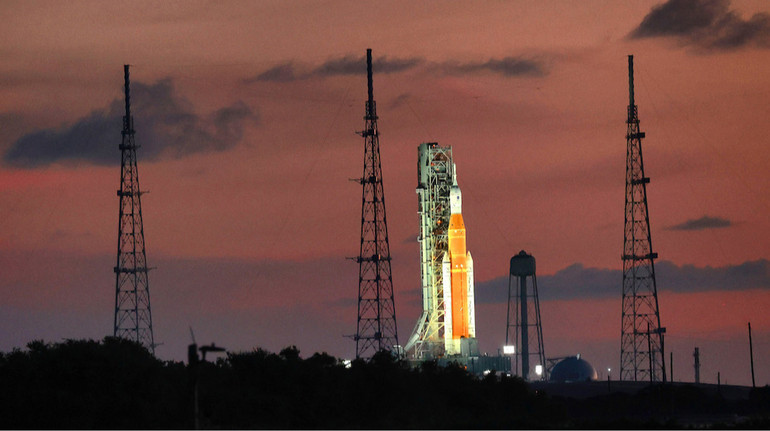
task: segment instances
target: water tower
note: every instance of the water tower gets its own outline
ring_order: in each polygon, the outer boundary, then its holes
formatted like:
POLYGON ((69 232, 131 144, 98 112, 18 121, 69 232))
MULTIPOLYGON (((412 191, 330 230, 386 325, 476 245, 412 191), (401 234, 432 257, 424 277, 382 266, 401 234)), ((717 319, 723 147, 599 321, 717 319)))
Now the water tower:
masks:
POLYGON ((514 365, 513 370, 525 380, 542 380, 547 379, 545 368, 545 356, 535 270, 535 258, 531 255, 522 250, 510 260, 507 320, 506 335, 506 346, 513 346, 514 365))

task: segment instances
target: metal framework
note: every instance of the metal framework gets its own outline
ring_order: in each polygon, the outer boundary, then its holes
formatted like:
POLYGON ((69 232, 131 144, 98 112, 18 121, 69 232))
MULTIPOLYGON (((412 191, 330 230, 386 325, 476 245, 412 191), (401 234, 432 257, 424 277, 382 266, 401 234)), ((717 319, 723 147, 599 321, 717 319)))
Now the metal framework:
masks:
POLYGON ((114 323, 114 336, 132 340, 141 344, 154 354, 155 343, 153 333, 147 266, 140 196, 145 192, 140 192, 136 151, 138 147, 135 143, 133 121, 130 110, 129 73, 129 65, 124 65, 125 113, 123 119, 122 142, 119 148, 121 152, 121 183, 117 195, 120 200, 117 253, 117 261, 114 270, 116 277, 116 289, 114 323))
POLYGON ((365 141, 364 165, 363 174, 359 181, 362 185, 362 201, 360 253, 356 260, 359 264, 359 284, 357 330, 354 338, 356 342, 356 358, 370 358, 374 353, 384 350, 399 353, 396 319, 391 270, 391 259, 388 236, 377 123, 376 106, 373 95, 372 64, 371 49, 367 49, 368 99, 366 103, 365 128, 361 133, 365 141))
POLYGON ((510 260, 506 338, 506 345, 509 345, 511 328, 513 328, 513 342, 515 347, 513 371, 521 376, 525 380, 529 381, 533 370, 530 366, 530 361, 533 357, 536 361, 535 365, 541 365, 540 374, 534 373, 534 380, 547 379, 548 369, 545 354, 535 268, 535 258, 531 255, 522 250, 510 260), (515 315, 511 323, 511 315, 512 307, 515 315))
POLYGON ((652 249, 646 186, 651 180, 644 175, 641 139, 645 137, 645 133, 640 131, 637 107, 634 100, 633 56, 628 55, 629 77, 629 92, 625 194, 625 215, 623 255, 622 320, 620 366, 620 379, 635 381, 649 380, 650 382, 665 381, 665 360, 663 344, 663 335, 666 329, 661 327, 654 265, 654 261, 658 256, 652 249))
POLYGON ((448 247, 448 232, 450 209, 449 196, 454 180, 454 165, 451 147, 442 147, 435 143, 422 143, 418 149, 418 211, 420 218, 420 233, 418 240, 420 245, 421 277, 423 311, 404 350, 409 351, 414 347, 414 356, 419 359, 443 356, 444 352, 444 324, 445 312, 442 263, 448 247))

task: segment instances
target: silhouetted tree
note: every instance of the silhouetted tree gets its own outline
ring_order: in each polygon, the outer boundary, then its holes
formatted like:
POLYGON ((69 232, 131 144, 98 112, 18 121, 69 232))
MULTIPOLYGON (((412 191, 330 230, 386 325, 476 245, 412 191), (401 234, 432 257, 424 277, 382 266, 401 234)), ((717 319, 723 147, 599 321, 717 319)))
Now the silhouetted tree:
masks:
POLYGON ((727 401, 696 386, 652 386, 634 395, 612 394, 586 399, 559 398, 533 391, 523 379, 491 373, 481 379, 468 373, 464 366, 456 363, 443 367, 430 360, 415 368, 387 352, 379 352, 369 360, 354 360, 348 369, 340 360, 325 353, 316 353, 304 360, 295 346, 286 347, 277 354, 261 349, 227 355, 212 362, 199 362, 194 370, 182 363, 158 361, 141 345, 125 340, 108 337, 102 341, 70 340, 60 343, 30 342, 25 349, 0 354, 0 428, 57 428, 108 429, 193 428, 192 389, 193 376, 198 382, 201 427, 208 428, 336 429, 571 428, 678 428, 682 419, 729 420, 717 425, 725 427, 737 426, 728 419, 737 414, 747 419, 739 424, 748 427, 770 426, 770 388, 755 388, 746 402, 727 401))

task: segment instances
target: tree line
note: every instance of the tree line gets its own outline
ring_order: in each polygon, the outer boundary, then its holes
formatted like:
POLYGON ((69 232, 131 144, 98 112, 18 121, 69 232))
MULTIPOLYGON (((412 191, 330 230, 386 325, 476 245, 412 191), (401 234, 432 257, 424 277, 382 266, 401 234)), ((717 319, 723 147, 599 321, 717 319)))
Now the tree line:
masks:
MULTIPOLYGON (((440 367, 434 362, 423 362, 417 369, 383 351, 369 360, 356 360, 349 364, 322 352, 303 359, 296 347, 287 347, 276 354, 259 348, 249 352, 231 353, 210 362, 160 361, 139 344, 110 336, 102 340, 68 340, 60 343, 30 342, 26 348, 0 354, 0 426, 4 429, 190 429, 194 428, 349 429, 429 429, 598 428, 681 427, 687 424, 678 420, 690 414, 723 412, 730 417, 745 417, 740 426, 770 426, 770 391, 767 387, 754 390, 749 400, 734 403, 718 399, 696 388, 652 387, 635 395, 614 394, 582 400, 549 396, 546 391, 534 391, 520 378, 491 373, 479 379, 457 364, 440 367)), ((728 427, 735 423, 717 422, 713 426, 728 427)))

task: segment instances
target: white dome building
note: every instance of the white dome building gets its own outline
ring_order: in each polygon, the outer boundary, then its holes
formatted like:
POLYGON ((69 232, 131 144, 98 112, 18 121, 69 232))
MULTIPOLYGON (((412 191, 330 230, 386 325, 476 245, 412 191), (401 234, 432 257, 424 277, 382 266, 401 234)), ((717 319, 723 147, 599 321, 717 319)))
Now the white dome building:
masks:
POLYGON ((597 372, 591 364, 585 360, 580 358, 580 355, 576 355, 564 359, 554 366, 550 373, 550 382, 574 382, 593 381, 598 380, 598 376, 597 372))

